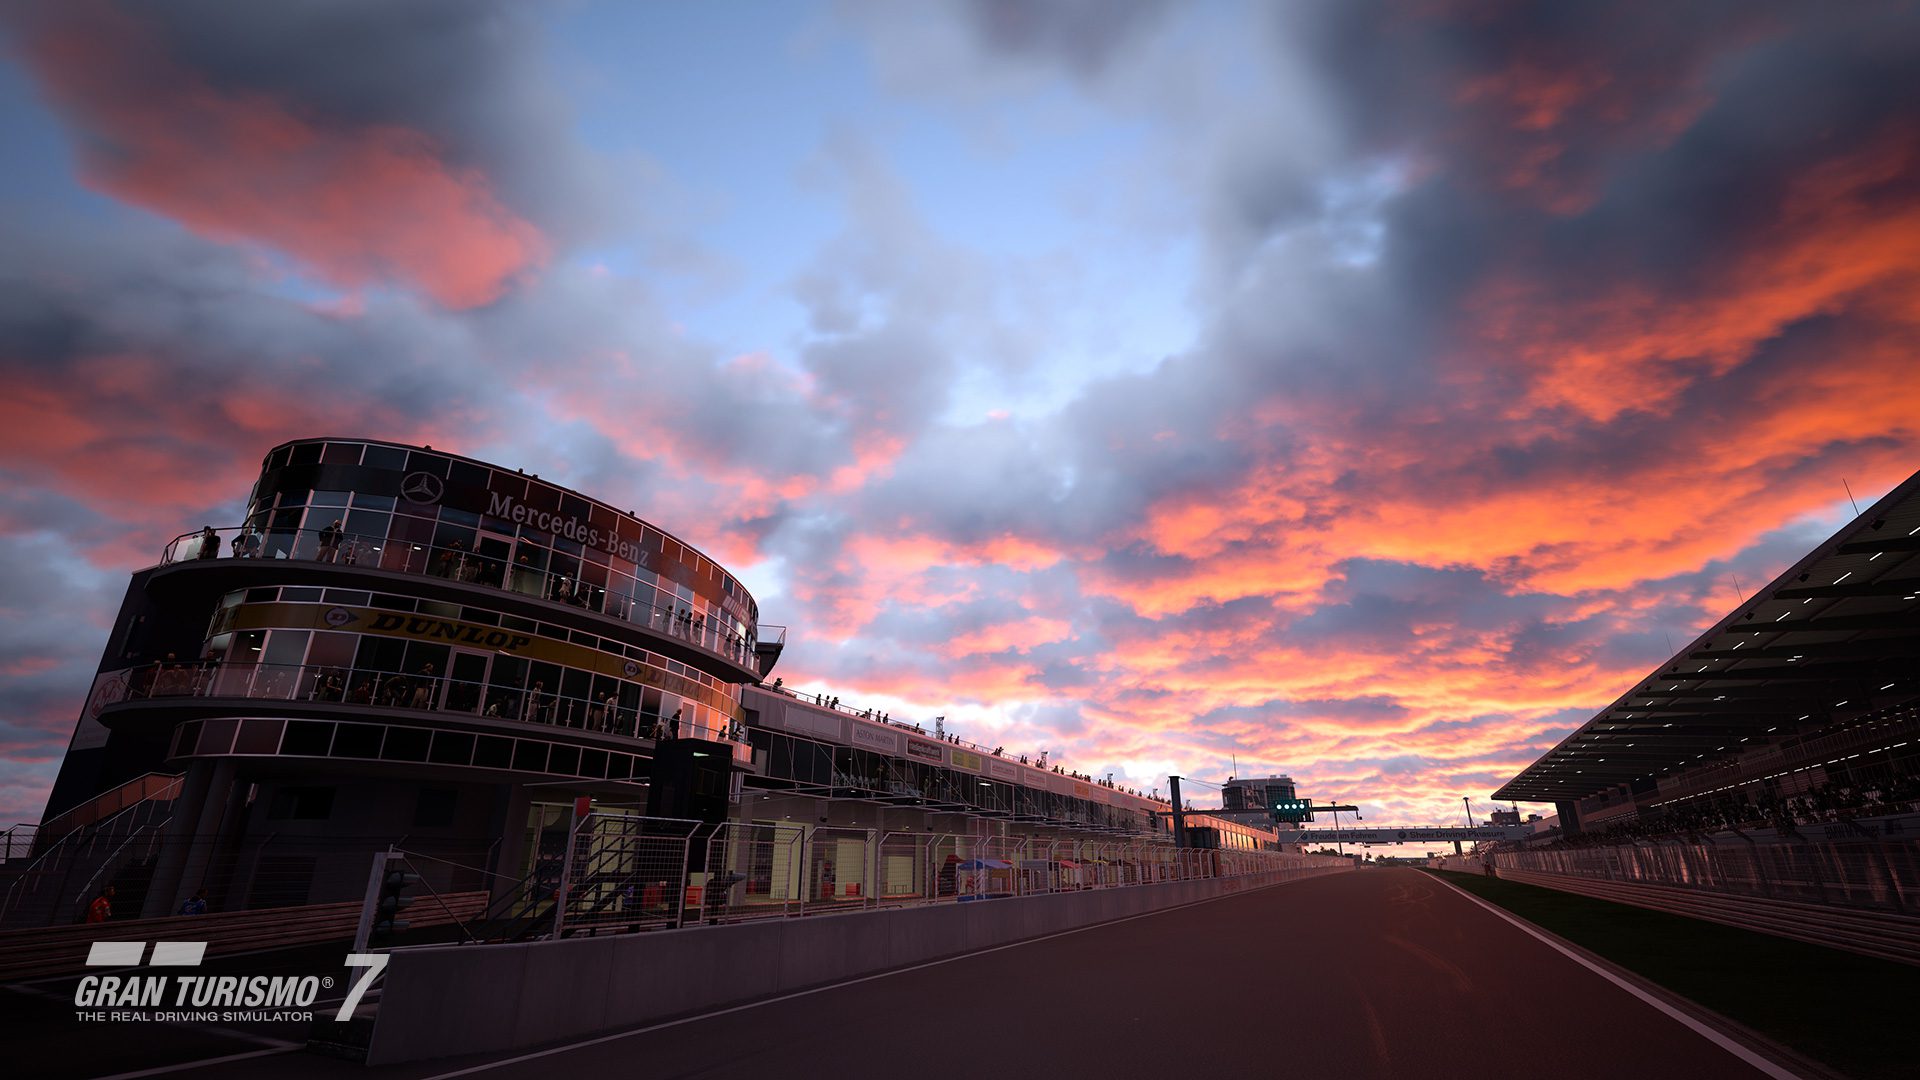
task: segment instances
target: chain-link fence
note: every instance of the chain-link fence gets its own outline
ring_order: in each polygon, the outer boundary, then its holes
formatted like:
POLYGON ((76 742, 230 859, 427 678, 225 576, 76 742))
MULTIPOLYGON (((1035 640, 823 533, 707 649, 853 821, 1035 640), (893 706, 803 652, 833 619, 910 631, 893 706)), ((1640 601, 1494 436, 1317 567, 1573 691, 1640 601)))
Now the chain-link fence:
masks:
POLYGON ((572 856, 561 863, 555 891, 565 900, 553 926, 556 933, 605 927, 653 927, 679 924, 687 920, 686 907, 699 904, 699 896, 689 884, 689 862, 698 822, 617 814, 588 814, 574 822, 567 841, 572 856))
POLYGON ((536 854, 534 874, 502 891, 492 909, 490 936, 616 931, 804 916, 891 906, 1029 896, 1175 881, 1263 875, 1275 880, 1350 868, 1351 861, 1290 853, 1177 849, 1168 843, 1067 834, 1031 837, 758 823, 703 824, 596 812, 573 820, 536 854))
POLYGON ((1920 842, 1863 841, 1852 843, 1726 845, 1689 843, 1624 845, 1547 851, 1502 852, 1492 856, 1495 867, 1594 879, 1693 888, 1709 892, 1920 914, 1920 842))
POLYGON ((803 914, 807 899, 808 836, 803 828, 793 825, 728 823, 715 827, 705 843, 705 881, 689 890, 698 899, 699 918, 710 923, 803 914))

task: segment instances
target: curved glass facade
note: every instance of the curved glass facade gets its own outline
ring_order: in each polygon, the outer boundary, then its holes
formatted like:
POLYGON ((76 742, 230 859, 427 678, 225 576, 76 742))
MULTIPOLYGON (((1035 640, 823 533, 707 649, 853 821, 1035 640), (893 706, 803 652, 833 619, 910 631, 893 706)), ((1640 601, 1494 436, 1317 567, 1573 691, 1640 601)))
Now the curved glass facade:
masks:
POLYGON ((572 727, 644 738, 661 728, 671 735, 736 740, 741 716, 739 686, 654 651, 493 609, 345 589, 306 587, 259 587, 228 592, 212 620, 202 654, 225 684, 208 688, 208 695, 321 701, 462 713, 572 727))
POLYGON ((183 537, 170 546, 165 561, 232 556, 303 559, 438 576, 585 608, 683 639, 751 669, 757 635, 757 603, 738 580, 700 552, 631 514, 528 475, 425 449, 368 441, 302 440, 278 446, 268 453, 242 525, 183 537))

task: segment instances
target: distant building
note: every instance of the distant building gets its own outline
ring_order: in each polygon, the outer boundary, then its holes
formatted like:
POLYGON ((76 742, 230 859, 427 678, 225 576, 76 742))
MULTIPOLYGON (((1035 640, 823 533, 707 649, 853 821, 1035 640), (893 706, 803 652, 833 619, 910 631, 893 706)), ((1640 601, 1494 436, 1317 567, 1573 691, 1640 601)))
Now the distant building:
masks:
POLYGON ((1223 809, 1230 811, 1250 810, 1268 812, 1275 803, 1296 798, 1296 786, 1292 778, 1282 775, 1254 778, 1230 778, 1222 791, 1223 809))

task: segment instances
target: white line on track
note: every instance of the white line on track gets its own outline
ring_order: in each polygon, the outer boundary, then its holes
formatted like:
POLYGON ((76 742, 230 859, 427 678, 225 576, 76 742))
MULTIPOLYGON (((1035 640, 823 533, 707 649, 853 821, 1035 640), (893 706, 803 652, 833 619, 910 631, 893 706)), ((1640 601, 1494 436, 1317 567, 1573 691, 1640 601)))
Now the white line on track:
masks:
POLYGON ((186 1062, 100 1077, 95 1080, 135 1080, 141 1078, 158 1076, 227 1063, 288 1053, 302 1048, 298 1045, 288 1045, 278 1048, 266 1049, 186 1062))
POLYGON ((910 972, 944 965, 984 955, 1120 924, 1231 898, 1247 896, 1268 889, 1325 875, 1316 874, 1152 911, 901 968, 638 1028, 595 1037, 428 1077, 422 1080, 449 1080, 665 1029, 701 1021, 910 972))
POLYGON ((1447 888, 1502 919, 1719 1046, 1763 1074, 1776 1080, 1806 1080, 1802 1076, 1760 1055, 1739 1042, 1582 956, 1537 927, 1435 875, 1428 875, 1447 888))

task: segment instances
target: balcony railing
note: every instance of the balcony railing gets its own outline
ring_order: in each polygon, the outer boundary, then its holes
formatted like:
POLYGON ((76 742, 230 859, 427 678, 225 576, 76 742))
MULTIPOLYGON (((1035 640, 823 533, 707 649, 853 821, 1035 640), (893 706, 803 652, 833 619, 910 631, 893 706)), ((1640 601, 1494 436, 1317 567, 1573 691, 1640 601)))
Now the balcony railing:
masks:
MULTIPOLYGON (((458 545, 444 546, 313 529, 254 529, 229 527, 205 529, 176 537, 164 549, 160 565, 216 559, 288 559, 416 574, 481 585, 603 614, 681 640, 747 668, 757 670, 755 648, 759 627, 746 634, 737 633, 720 620, 685 604, 661 606, 582 580, 578 574, 560 573, 477 553, 458 545)), ((784 641, 785 627, 779 627, 779 640, 784 641)))
POLYGON ((615 694, 598 701, 534 688, 513 688, 425 673, 404 673, 332 666, 205 661, 147 664, 124 671, 124 695, 107 697, 101 704, 175 698, 282 700, 473 715, 638 738, 697 738, 745 743, 744 726, 732 718, 715 723, 697 717, 647 714, 615 694))

